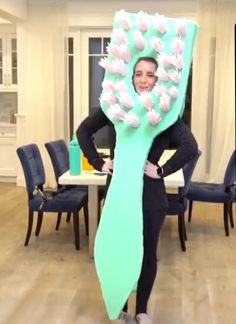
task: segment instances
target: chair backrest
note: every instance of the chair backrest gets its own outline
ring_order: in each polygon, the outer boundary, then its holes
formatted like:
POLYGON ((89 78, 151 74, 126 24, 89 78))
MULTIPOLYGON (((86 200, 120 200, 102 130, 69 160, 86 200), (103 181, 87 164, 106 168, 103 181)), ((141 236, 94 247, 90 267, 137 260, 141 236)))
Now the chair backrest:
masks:
POLYGON ((17 154, 20 160, 23 170, 24 174, 28 193, 32 193, 35 189, 35 188, 43 186, 45 182, 45 172, 41 155, 38 146, 35 144, 31 144, 23 146, 17 148, 17 154))
POLYGON ((184 187, 182 187, 179 189, 179 193, 181 197, 182 197, 186 196, 187 192, 188 192, 192 176, 198 160, 201 154, 201 152, 199 149, 197 155, 192 158, 189 162, 184 165, 183 170, 184 179, 185 183, 184 187))
POLYGON ((236 150, 234 150, 231 156, 227 165, 224 177, 224 185, 225 187, 229 187, 233 186, 234 183, 236 178, 236 169, 235 171, 236 165, 236 150))
POLYGON ((58 178, 65 172, 69 169, 69 153, 68 148, 65 141, 63 140, 55 140, 57 141, 52 141, 44 144, 49 154, 53 166, 55 177, 58 184, 58 178))

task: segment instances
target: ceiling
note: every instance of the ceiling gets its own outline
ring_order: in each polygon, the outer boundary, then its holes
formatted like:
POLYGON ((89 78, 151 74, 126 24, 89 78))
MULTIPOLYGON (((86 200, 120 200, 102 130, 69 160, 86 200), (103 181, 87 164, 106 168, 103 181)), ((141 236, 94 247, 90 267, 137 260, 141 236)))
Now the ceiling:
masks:
POLYGON ((0 24, 10 24, 11 22, 7 20, 0 17, 0 24))

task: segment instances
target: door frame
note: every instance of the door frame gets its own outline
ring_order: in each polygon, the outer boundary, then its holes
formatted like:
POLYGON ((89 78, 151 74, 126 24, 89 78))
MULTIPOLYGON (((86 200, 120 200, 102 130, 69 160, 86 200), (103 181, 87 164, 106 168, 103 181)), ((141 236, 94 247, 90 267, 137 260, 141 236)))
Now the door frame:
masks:
POLYGON ((82 120, 88 116, 89 112, 89 51, 88 53, 89 38, 96 37, 111 37, 112 27, 108 28, 94 28, 82 29, 73 33, 74 35, 74 131, 77 129, 78 125, 82 120), (77 71, 81 71, 78 74, 77 71))

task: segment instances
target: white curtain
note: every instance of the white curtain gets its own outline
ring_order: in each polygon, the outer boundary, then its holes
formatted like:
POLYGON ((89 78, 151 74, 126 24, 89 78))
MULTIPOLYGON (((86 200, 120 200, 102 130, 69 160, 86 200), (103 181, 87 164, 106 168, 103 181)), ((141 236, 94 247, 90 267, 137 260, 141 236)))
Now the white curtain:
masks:
POLYGON ((217 0, 199 0, 198 5, 197 20, 200 26, 199 34, 194 58, 192 122, 192 126, 193 132, 197 139, 202 153, 193 179, 198 180, 222 182, 226 166, 230 156, 235 146, 235 111, 234 104, 235 100, 234 85, 234 25, 236 22, 236 2, 217 0))
POLYGON ((29 18, 25 24, 27 42, 26 43, 25 58, 26 62, 25 66, 26 72, 24 76, 24 88, 26 120, 26 140, 30 143, 34 142, 38 144, 42 155, 46 171, 46 176, 47 180, 46 185, 51 187, 55 186, 55 180, 51 164, 47 153, 44 146, 45 142, 61 138, 68 139, 68 111, 67 102, 66 69, 66 55, 67 17, 65 4, 55 2, 43 5, 31 4, 29 7, 29 18))

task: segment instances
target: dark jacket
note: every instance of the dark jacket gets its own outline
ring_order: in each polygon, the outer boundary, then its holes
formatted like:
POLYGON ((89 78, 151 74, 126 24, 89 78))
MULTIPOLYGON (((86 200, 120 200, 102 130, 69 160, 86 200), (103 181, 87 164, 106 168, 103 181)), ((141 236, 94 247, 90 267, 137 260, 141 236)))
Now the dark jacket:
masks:
MULTIPOLYGON (((189 129, 180 118, 177 122, 170 127, 155 138, 148 155, 148 160, 154 164, 157 164, 164 150, 167 149, 171 146, 176 146, 176 153, 162 166, 163 170, 163 177, 175 172, 176 171, 181 168, 197 154, 198 150, 198 146, 193 135, 189 129)), ((79 144, 81 149, 88 160, 97 170, 101 171, 104 161, 99 155, 93 142, 92 135, 104 126, 108 125, 109 133, 110 158, 113 160, 116 137, 114 126, 101 109, 100 109, 88 117, 81 123, 76 132, 79 144)), ((164 183, 163 179, 153 179, 145 175, 144 176, 143 201, 143 209, 166 209, 168 206, 164 183)))

